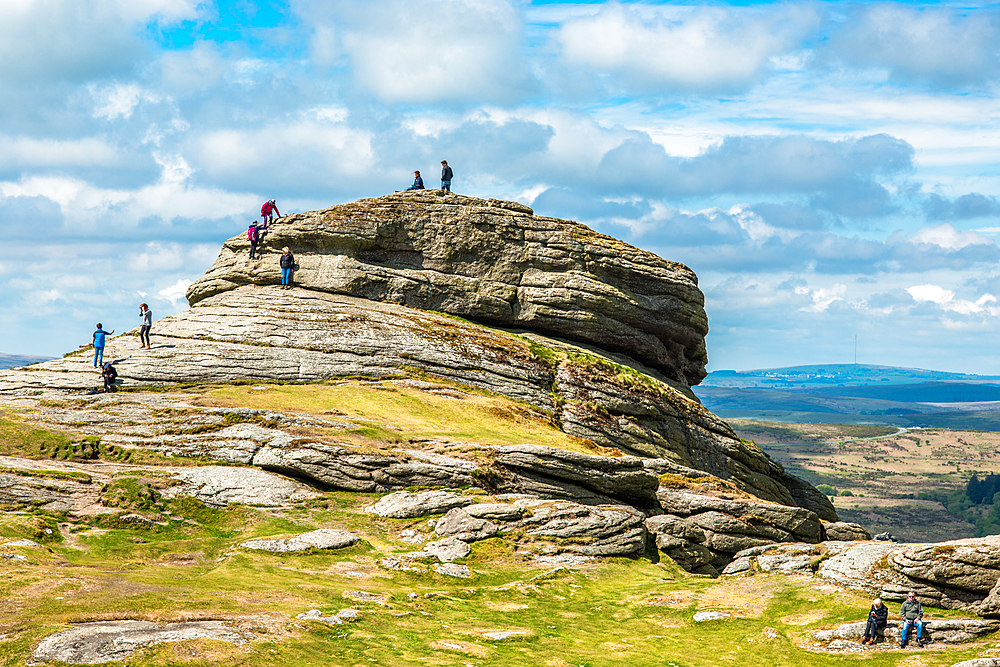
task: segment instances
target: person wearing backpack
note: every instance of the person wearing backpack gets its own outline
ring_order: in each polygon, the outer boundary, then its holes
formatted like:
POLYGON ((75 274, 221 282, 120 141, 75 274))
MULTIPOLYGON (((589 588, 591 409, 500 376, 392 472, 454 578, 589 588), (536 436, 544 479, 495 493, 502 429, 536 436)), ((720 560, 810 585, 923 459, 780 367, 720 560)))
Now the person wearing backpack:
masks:
POLYGON ((263 204, 261 210, 261 217, 264 219, 265 227, 273 221, 276 217, 280 218, 281 216, 278 210, 274 199, 270 199, 263 204))
POLYGON ((249 226, 247 232, 248 239, 250 243, 250 259, 259 259, 255 256, 257 247, 261 240, 262 232, 266 230, 266 225, 259 226, 253 221, 249 226))
POLYGON ((280 265, 282 272, 282 289, 291 289, 292 286, 291 281, 295 263, 294 257, 289 248, 284 246, 280 260, 280 265))
POLYGON ((97 323, 96 330, 93 335, 93 346, 95 351, 94 364, 95 368, 99 367, 103 360, 103 356, 105 345, 105 339, 107 335, 113 335, 114 331, 106 332, 103 329, 101 323, 97 323))

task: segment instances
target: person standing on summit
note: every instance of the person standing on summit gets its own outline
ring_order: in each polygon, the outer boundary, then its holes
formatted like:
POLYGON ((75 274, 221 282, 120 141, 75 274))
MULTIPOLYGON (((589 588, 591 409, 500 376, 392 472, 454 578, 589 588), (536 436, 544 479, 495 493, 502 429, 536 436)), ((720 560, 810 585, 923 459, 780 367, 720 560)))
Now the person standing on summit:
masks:
POLYGON ((441 189, 444 191, 451 192, 451 183, 453 176, 453 170, 448 164, 446 160, 442 160, 441 163, 442 167, 441 178, 441 189))
POLYGON ((141 303, 139 309, 139 313, 142 323, 140 326, 139 334, 140 340, 140 349, 150 349, 149 333, 151 329, 152 317, 151 311, 146 303, 141 303))

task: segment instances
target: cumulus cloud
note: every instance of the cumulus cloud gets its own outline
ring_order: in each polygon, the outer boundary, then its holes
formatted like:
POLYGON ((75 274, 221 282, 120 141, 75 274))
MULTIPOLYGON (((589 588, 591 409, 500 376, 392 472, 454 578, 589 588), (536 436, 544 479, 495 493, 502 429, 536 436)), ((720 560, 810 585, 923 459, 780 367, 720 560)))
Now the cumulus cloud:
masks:
POLYGON ((795 294, 799 295, 808 296, 812 301, 811 305, 801 308, 800 310, 811 312, 820 312, 825 310, 833 303, 837 301, 843 301, 847 288, 845 284, 837 284, 830 288, 826 288, 810 289, 805 286, 797 286, 794 288, 795 294))
POLYGON ((1000 72, 1000 16, 995 9, 980 9, 973 11, 949 7, 916 6, 887 2, 871 5, 859 4, 854 6, 841 26, 832 32, 828 45, 830 55, 852 66, 884 68, 892 79, 904 83, 921 82, 947 88, 978 86, 995 79, 1000 72))
POLYGON ((890 193, 879 181, 880 177, 908 173, 913 167, 913 148, 907 142, 885 135, 875 135, 838 141, 827 141, 801 135, 728 137, 696 157, 687 159, 670 156, 662 145, 654 143, 647 135, 629 140, 605 154, 598 172, 600 180, 620 191, 631 191, 648 196, 687 196, 720 193, 747 194, 800 194, 813 196, 817 204, 836 213, 861 217, 887 212, 890 207, 890 193))
POLYGON ((418 103, 511 102, 522 98, 532 86, 532 79, 522 53, 523 26, 521 15, 516 6, 504 0, 373 0, 362 4, 340 0, 303 0, 296 10, 315 26, 310 50, 320 66, 333 64, 341 54, 348 60, 355 84, 385 103, 418 103))
POLYGON ((949 199, 936 194, 931 194, 922 205, 928 220, 958 220, 1000 216, 1000 202, 996 197, 983 195, 978 193, 970 193, 953 199, 949 199))
POLYGON ((932 284, 910 286, 906 290, 916 302, 928 302, 936 304, 944 311, 963 315, 986 314, 993 316, 1000 316, 1000 308, 996 307, 997 298, 989 293, 984 294, 975 301, 960 299, 955 299, 955 292, 932 284))
POLYGON ((798 45, 819 18, 811 7, 784 5, 770 11, 715 7, 698 7, 679 13, 677 8, 662 8, 654 17, 616 2, 610 2, 593 15, 569 19, 557 30, 555 38, 562 50, 562 57, 568 65, 612 77, 610 87, 655 91, 675 90, 713 92, 745 88, 759 80, 771 59, 798 45))
POLYGON ((182 279, 173 285, 162 289, 157 292, 160 298, 170 301, 172 305, 176 305, 177 302, 182 300, 187 290, 193 282, 190 280, 182 279))

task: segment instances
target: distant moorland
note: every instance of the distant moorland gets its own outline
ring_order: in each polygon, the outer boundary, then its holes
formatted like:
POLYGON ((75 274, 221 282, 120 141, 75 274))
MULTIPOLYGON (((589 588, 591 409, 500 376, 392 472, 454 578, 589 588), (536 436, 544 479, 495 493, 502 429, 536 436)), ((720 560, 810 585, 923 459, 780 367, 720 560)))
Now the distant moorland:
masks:
POLYGON ((725 418, 751 419, 792 423, 873 424, 907 427, 926 427, 993 431, 1000 430, 1000 376, 986 376, 870 365, 827 364, 748 371, 713 371, 694 391, 708 409, 725 418))

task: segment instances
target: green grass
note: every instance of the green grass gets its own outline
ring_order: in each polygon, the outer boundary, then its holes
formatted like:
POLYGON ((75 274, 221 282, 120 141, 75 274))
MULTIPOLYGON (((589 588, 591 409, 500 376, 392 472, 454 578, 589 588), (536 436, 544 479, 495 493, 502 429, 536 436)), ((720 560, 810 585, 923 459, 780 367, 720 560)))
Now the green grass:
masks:
MULTIPOLYGON (((428 572, 394 572, 377 566, 384 554, 413 548, 396 540, 400 530, 423 520, 377 519, 357 511, 372 498, 336 492, 325 496, 325 506, 269 512, 247 507, 212 508, 187 498, 161 502, 170 519, 149 529, 101 527, 82 521, 76 526, 80 547, 53 543, 54 555, 28 549, 31 564, 6 566, 0 581, 0 635, 0 667, 23 665, 40 638, 78 621, 127 618, 165 621, 227 618, 256 627, 258 639, 243 647, 208 641, 164 645, 141 650, 127 660, 132 667, 178 665, 315 667, 321 665, 555 665, 688 667, 856 664, 858 659, 811 653, 798 647, 812 629, 863 618, 870 601, 862 595, 821 591, 813 581, 773 576, 715 580, 683 573, 670 562, 654 563, 647 559, 606 559, 584 569, 552 571, 529 562, 524 545, 502 537, 477 543, 466 563, 475 576, 464 581, 428 572), (360 532, 366 540, 345 551, 271 554, 237 549, 238 543, 256 537, 292 534, 324 525, 342 525, 360 532), (362 620, 339 628, 293 618, 313 607, 331 615, 346 606, 362 610, 362 620), (691 615, 700 608, 733 612, 734 619, 694 624, 691 615), (351 600, 344 593, 355 590, 388 595, 387 606, 351 600), (527 631, 523 637, 491 642, 481 633, 492 630, 527 631)), ((925 649, 920 665, 947 666, 980 653, 972 647, 957 650, 925 649)), ((5 515, 0 534, 24 535, 38 528, 39 516, 5 515)), ((866 665, 900 666, 914 654, 889 651, 866 656, 866 665)), ((928 609, 937 618, 959 614, 928 609)))

